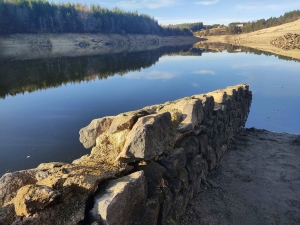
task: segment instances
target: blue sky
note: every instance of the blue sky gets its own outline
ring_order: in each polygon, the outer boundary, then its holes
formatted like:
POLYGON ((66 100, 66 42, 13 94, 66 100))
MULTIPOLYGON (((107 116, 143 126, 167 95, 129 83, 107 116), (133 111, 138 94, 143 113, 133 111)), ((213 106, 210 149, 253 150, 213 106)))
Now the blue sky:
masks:
MULTIPOLYGON (((71 3, 85 3, 89 6, 91 4, 100 4, 101 7, 112 9, 113 7, 117 7, 126 11, 133 11, 137 10, 140 13, 144 13, 154 17, 159 23, 164 25, 191 22, 203 22, 208 25, 217 23, 226 25, 231 22, 247 22, 263 18, 267 19, 271 17, 277 17, 284 14, 286 12, 300 9, 300 0, 229 0, 152 0, 88 0, 84 1, 76 0, 69 0, 71 3)), ((62 2, 62 0, 53 0, 56 2, 62 2)), ((65 0, 63 1, 65 2, 69 1, 65 0)))

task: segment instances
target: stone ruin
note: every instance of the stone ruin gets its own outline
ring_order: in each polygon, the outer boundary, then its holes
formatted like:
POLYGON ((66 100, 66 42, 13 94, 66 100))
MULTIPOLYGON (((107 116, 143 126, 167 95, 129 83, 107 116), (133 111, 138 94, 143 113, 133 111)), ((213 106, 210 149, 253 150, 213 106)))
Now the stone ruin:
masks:
POLYGON ((49 225, 58 224, 66 225, 93 224, 121 225, 132 224, 138 225, 169 224, 177 224, 180 216, 184 214, 189 201, 199 193, 201 184, 205 184, 207 174, 215 168, 226 150, 235 133, 244 127, 252 100, 252 94, 247 84, 242 84, 211 92, 147 107, 139 110, 101 118, 93 120, 88 126, 80 130, 80 140, 86 148, 92 148, 91 153, 69 163, 56 162, 39 164, 38 168, 4 174, 0 180, 0 225, 13 224, 49 225))
POLYGON ((296 34, 288 33, 284 35, 276 38, 270 41, 270 44, 278 48, 280 48, 284 50, 300 49, 300 34, 296 34))

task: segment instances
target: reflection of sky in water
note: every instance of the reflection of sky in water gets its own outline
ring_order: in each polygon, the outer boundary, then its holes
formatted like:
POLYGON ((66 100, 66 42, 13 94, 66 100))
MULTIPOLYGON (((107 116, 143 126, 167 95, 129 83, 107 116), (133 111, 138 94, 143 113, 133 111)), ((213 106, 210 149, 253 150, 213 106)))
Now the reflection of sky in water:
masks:
POLYGON ((273 56, 269 56, 239 53, 223 53, 205 53, 201 56, 164 56, 152 67, 128 73, 122 76, 117 75, 108 79, 64 85, 58 88, 38 91, 29 94, 10 96, 0 100, 0 175, 8 170, 15 170, 38 166, 39 162, 58 161, 70 161, 90 152, 82 147, 78 140, 78 130, 87 125, 92 119, 137 109, 145 106, 164 102, 195 94, 207 92, 241 83, 248 83, 253 93, 253 100, 250 114, 246 126, 267 129, 272 131, 283 132, 300 133, 300 121, 298 116, 300 109, 300 63, 281 60, 273 56))

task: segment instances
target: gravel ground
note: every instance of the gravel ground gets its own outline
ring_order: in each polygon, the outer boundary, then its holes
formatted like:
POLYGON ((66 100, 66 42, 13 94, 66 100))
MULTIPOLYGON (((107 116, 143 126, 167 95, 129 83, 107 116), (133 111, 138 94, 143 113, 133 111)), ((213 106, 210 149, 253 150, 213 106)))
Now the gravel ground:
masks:
POLYGON ((264 130, 259 130, 253 128, 244 130, 237 135, 234 141, 216 169, 208 176, 207 184, 203 186, 200 194, 189 203, 186 213, 181 219, 180 225, 211 224, 236 224, 240 225, 271 224, 300 224, 300 137, 296 135, 283 133, 275 133, 264 130))

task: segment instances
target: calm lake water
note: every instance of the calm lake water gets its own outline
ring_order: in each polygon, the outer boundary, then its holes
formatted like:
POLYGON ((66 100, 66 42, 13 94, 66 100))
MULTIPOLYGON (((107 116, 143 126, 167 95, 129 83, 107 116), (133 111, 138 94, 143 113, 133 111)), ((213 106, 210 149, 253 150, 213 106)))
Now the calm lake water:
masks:
POLYGON ((152 51, 101 56, 70 58, 44 59, 38 60, 0 62, 0 176, 7 172, 36 167, 42 162, 59 161, 69 162, 91 151, 83 148, 79 140, 79 130, 90 123, 92 119, 138 109, 150 105, 164 102, 200 93, 204 93, 232 85, 243 83, 248 83, 253 93, 253 100, 249 117, 246 126, 260 128, 278 132, 300 133, 300 121, 299 117, 300 105, 300 62, 278 58, 277 56, 261 54, 258 50, 252 53, 224 51, 220 52, 212 52, 208 50, 194 49, 188 46, 182 48, 176 47, 167 47, 152 51))

